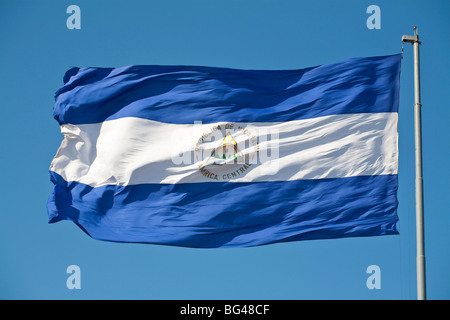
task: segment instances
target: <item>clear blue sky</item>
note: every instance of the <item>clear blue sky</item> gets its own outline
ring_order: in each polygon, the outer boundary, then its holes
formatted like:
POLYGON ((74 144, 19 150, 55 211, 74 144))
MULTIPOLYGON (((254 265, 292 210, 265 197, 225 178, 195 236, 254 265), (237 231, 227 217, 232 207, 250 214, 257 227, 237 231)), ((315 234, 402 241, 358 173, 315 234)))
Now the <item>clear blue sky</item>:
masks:
POLYGON ((118 67, 133 64, 181 64, 256 69, 298 69, 356 57, 394 54, 401 52, 401 35, 413 33, 412 27, 417 24, 422 42, 421 53, 424 185, 425 189, 425 227, 428 295, 429 299, 450 299, 450 293, 450 168, 450 111, 449 102, 450 2, 446 0, 414 1, 329 1, 243 0, 29 1, 0 0, 0 100, 1 164, 2 172, 0 219, 0 298, 5 299, 416 299, 414 172, 413 85, 413 50, 410 44, 406 45, 402 64, 399 131, 400 135, 399 200, 400 236, 304 241, 240 249, 196 249, 140 244, 122 244, 98 241, 90 238, 71 222, 47 223, 46 200, 52 189, 48 169, 62 139, 57 122, 52 117, 54 93, 61 85, 64 72, 72 66, 118 67), (381 290, 369 290, 366 286, 366 267, 376 264, 381 268, 381 290), (81 30, 68 30, 66 7, 75 3, 81 7, 81 30), (367 6, 377 4, 381 10, 381 30, 369 30, 366 26, 367 6), (66 268, 73 263, 81 267, 81 290, 68 290, 66 268))

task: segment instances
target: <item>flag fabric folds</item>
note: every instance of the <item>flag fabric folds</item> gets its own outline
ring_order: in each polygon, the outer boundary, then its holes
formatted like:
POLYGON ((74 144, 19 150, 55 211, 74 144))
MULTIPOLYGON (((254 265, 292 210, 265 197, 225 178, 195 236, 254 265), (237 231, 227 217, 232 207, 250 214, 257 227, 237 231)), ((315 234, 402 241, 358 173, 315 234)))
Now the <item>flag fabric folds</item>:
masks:
POLYGON ((72 68, 65 73, 63 86, 55 93, 54 118, 58 121, 64 138, 50 166, 50 177, 55 186, 47 202, 49 223, 71 220, 93 238, 108 241, 146 243, 202 248, 255 246, 288 241, 397 234, 398 111, 400 66, 401 56, 397 55, 359 58, 298 70, 242 70, 226 68, 187 66, 129 66, 121 68, 72 68))

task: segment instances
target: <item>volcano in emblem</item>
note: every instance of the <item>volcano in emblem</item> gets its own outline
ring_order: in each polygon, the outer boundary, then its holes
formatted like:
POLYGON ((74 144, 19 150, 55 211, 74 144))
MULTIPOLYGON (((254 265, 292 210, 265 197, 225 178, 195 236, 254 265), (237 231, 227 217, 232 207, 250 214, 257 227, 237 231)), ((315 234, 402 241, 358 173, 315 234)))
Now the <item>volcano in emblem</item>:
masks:
POLYGON ((231 134, 228 132, 224 139, 220 142, 219 146, 214 149, 205 164, 223 165, 229 163, 238 163, 238 159, 242 156, 242 154, 239 149, 237 143, 231 134))

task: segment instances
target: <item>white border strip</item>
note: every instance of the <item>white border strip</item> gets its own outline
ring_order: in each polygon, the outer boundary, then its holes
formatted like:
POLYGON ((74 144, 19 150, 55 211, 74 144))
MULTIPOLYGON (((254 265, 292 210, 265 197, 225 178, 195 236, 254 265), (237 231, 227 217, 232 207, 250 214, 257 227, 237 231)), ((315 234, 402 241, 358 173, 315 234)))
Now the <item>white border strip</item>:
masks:
POLYGON ((67 181, 76 181, 95 187, 106 185, 132 185, 150 183, 170 184, 181 183, 282 181, 306 179, 319 179, 371 175, 397 174, 398 166, 398 113, 363 113, 355 114, 335 115, 287 122, 257 123, 171 124, 138 118, 122 118, 101 123, 77 125, 61 125, 61 131, 65 137, 49 169, 59 174, 67 181), (224 136, 229 131, 239 147, 241 163, 234 164, 206 163, 213 149, 219 146, 224 136))

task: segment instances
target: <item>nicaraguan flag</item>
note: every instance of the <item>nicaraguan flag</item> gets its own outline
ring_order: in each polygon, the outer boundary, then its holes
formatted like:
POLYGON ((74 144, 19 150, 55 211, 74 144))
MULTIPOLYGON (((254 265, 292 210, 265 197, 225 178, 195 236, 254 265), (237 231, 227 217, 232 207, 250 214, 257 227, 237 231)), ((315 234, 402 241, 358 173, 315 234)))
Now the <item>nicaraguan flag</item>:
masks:
POLYGON ((120 68, 72 68, 64 75, 64 85, 56 93, 54 117, 59 122, 64 139, 50 166, 51 179, 55 186, 48 202, 49 223, 70 219, 93 238, 111 241, 146 243, 205 248, 224 247, 241 247, 300 240, 397 234, 398 119, 400 55, 356 58, 336 63, 298 70, 269 71, 187 66, 131 66, 120 68))

